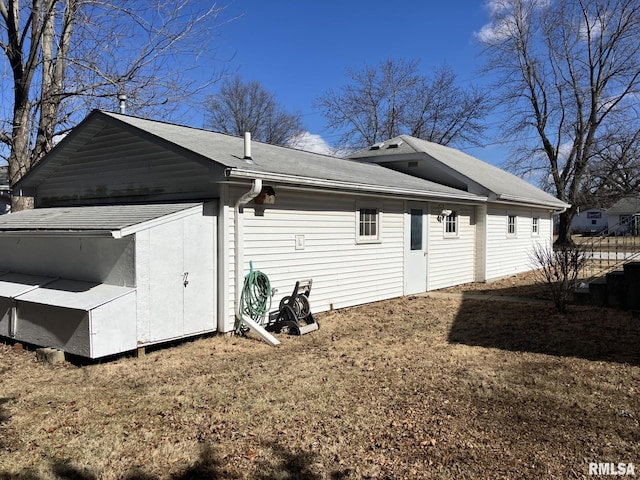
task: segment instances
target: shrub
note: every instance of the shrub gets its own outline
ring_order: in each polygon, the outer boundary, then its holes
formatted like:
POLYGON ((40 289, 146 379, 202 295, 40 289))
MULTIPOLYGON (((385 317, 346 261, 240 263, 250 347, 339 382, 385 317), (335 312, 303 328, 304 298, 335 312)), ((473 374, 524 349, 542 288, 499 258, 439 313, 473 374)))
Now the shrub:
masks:
POLYGON ((538 245, 534 248, 531 259, 539 274, 549 287, 555 307, 559 313, 566 313, 567 303, 572 297, 577 285, 578 275, 585 265, 587 260, 586 250, 575 244, 565 244, 552 247, 548 245, 538 245))

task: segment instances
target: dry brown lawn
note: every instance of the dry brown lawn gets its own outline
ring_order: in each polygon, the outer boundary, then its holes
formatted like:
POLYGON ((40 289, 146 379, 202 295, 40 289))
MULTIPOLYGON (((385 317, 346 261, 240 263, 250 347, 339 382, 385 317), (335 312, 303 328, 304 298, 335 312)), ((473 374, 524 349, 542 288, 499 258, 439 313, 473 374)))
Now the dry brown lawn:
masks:
MULTIPOLYGON (((640 475, 640 320, 627 312, 573 306, 567 316, 557 316, 548 305, 411 296, 320 315, 321 330, 302 337, 281 337, 282 345, 275 350, 256 338, 213 336, 153 351, 140 358, 126 357, 89 365, 37 363, 34 352, 0 343, 0 479, 291 479, 399 479, 414 478, 445 479, 588 478, 588 462, 632 462, 640 475)), ((536 296, 538 291, 527 276, 488 285, 471 285, 467 289, 536 296)))

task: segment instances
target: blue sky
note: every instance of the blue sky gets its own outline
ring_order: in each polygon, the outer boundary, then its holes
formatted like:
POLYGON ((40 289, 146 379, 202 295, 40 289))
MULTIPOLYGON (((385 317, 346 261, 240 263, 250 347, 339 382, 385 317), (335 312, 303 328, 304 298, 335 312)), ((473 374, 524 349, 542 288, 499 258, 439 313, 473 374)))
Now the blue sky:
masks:
MULTIPOLYGON (((489 80, 478 72, 483 62, 480 46, 473 35, 490 21, 482 0, 398 0, 394 2, 377 0, 232 0, 225 13, 226 18, 240 16, 220 28, 215 42, 218 58, 228 61, 226 67, 246 80, 258 80, 287 110, 300 112, 310 134, 319 135, 330 145, 338 136, 324 128, 324 120, 312 104, 318 96, 347 82, 346 72, 348 68, 358 69, 366 65, 376 65, 388 58, 419 60, 421 72, 428 76, 437 67, 447 63, 456 74, 458 81, 463 86, 471 82, 480 84, 489 80)), ((492 163, 499 164, 506 159, 506 151, 496 145, 485 148, 467 148, 467 152, 492 163)), ((494 136, 487 139, 489 145, 497 140, 494 136)))

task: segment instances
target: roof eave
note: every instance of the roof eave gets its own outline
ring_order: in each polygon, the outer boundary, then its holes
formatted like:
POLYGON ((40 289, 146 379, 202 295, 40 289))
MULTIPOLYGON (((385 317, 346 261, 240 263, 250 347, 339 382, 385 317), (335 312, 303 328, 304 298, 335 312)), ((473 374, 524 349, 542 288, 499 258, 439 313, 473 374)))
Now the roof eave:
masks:
POLYGON ((314 178, 260 171, 256 170, 233 168, 226 169, 226 175, 228 179, 253 179, 260 178, 264 180, 277 182, 287 184, 328 189, 335 189, 368 193, 442 199, 443 198, 478 203, 483 203, 487 201, 487 197, 462 192, 458 193, 429 191, 406 188, 354 183, 344 181, 314 178))
POLYGON ((555 211, 561 212, 572 206, 564 202, 553 203, 541 201, 537 199, 531 199, 533 198, 519 196, 506 194, 499 194, 496 201, 501 202, 525 206, 534 206, 544 208, 549 208, 555 211))
POLYGON ((31 229, 1 230, 0 228, 0 236, 7 237, 20 237, 24 236, 35 237, 86 237, 119 238, 119 230, 79 230, 31 229))

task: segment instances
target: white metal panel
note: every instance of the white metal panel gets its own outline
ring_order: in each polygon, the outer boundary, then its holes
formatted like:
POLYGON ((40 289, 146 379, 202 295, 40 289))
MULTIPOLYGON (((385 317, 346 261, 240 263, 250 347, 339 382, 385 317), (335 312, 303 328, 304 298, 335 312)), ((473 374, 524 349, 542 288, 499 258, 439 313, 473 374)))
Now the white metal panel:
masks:
POLYGON ((476 243, 474 206, 468 205, 448 204, 431 204, 431 210, 429 230, 429 265, 428 288, 430 290, 472 282, 475 278, 475 255, 476 243), (438 221, 438 216, 445 207, 457 213, 458 219, 458 236, 445 236, 443 220, 438 221))
POLYGON ((297 280, 312 278, 313 283, 310 300, 314 312, 343 307, 400 296, 404 289, 404 206, 402 201, 366 199, 367 205, 376 205, 382 213, 381 239, 379 243, 356 243, 356 205, 365 199, 353 196, 315 192, 311 193, 291 192, 277 188, 275 205, 257 206, 251 204, 244 208, 244 274, 249 272, 249 262, 253 261, 254 268, 263 272, 269 277, 272 287, 277 288, 276 305, 280 298, 290 294, 297 280), (303 248, 297 247, 296 238, 303 239, 303 248))
POLYGON ((136 317, 136 291, 131 294, 122 296, 91 311, 90 316, 90 326, 91 358, 98 358, 134 350, 137 346, 136 317))
POLYGON ((134 249, 132 236, 123 239, 80 237, 33 237, 27 233, 20 237, 8 237, 0 236, 0 268, 27 274, 68 278, 91 282, 130 286, 135 286, 134 269, 134 249))
POLYGON ((41 346, 54 348, 85 357, 91 357, 91 352, 89 312, 82 310, 77 310, 17 300, 18 306, 18 328, 14 339, 41 346))
POLYGON ((0 335, 14 338, 16 327, 15 297, 34 289, 41 285, 46 284, 56 279, 52 277, 35 276, 11 272, 0 275, 0 335))
POLYGON ((20 273, 11 272, 0 276, 0 297, 10 298, 14 298, 36 288, 41 285, 45 285, 55 280, 55 277, 38 276, 34 275, 28 275, 20 273))
POLYGON ((31 290, 17 297, 20 301, 60 307, 78 310, 89 311, 120 297, 131 293, 136 290, 132 288, 105 284, 96 284, 65 279, 60 279, 45 285, 31 290))

